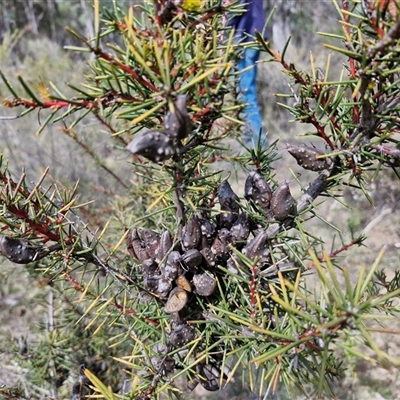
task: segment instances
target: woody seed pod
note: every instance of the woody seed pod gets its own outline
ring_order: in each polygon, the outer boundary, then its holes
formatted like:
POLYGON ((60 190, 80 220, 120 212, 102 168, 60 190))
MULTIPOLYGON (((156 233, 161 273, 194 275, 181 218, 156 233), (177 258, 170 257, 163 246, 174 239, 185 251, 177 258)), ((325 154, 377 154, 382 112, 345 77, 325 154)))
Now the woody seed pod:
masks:
POLYGON ((171 291, 172 287, 172 283, 170 279, 163 277, 161 277, 158 281, 158 286, 156 292, 160 297, 162 299, 166 299, 171 291))
POLYGON ((232 243, 236 244, 236 243, 245 241, 248 237, 250 232, 249 217, 247 213, 246 212, 242 212, 239 216, 237 220, 233 225, 230 230, 232 241, 232 243))
POLYGON ((174 153, 174 148, 171 139, 163 132, 155 130, 149 130, 151 131, 141 132, 135 136, 133 140, 128 144, 126 148, 132 153, 141 155, 154 162, 158 162, 166 160, 170 158, 174 153))
POLYGON ((9 237, 7 236, 0 236, 0 251, 6 258, 15 263, 20 264, 27 264, 37 259, 40 253, 40 248, 32 246, 29 242, 23 239, 9 237))
POLYGON ((173 358, 171 357, 166 357, 164 360, 164 356, 162 359, 158 357, 154 356, 150 359, 152 366, 157 370, 158 370, 162 367, 164 368, 163 369, 166 373, 170 373, 174 371, 175 367, 175 362, 173 358))
POLYGON ((210 391, 216 391, 220 389, 219 384, 218 382, 220 378, 221 371, 213 364, 207 364, 201 366, 200 371, 199 371, 203 378, 203 379, 200 380, 201 385, 207 390, 210 391))
POLYGON ((198 247, 201 250, 205 248, 210 248, 210 246, 212 243, 213 239, 212 238, 210 243, 204 235, 202 235, 201 238, 200 243, 198 247))
POLYGON ((240 261, 236 255, 232 255, 227 261, 227 265, 226 263, 227 269, 228 271, 234 274, 238 274, 239 272, 238 267, 237 269, 237 264, 241 262, 240 261))
POLYGON ((212 244, 211 249, 211 250, 215 255, 218 258, 222 259, 229 255, 229 244, 231 241, 231 234, 229 230, 225 228, 222 228, 218 233, 212 244))
POLYGON ((259 257, 266 256, 269 252, 269 251, 266 244, 268 237, 268 233, 263 230, 261 230, 253 239, 248 242, 248 243, 242 251, 244 255, 251 260, 255 259, 257 257, 261 258, 259 257))
POLYGON ((208 267, 214 267, 215 265, 215 259, 216 257, 210 247, 204 247, 200 252, 202 255, 208 267))
POLYGON ((180 275, 175 281, 178 287, 185 290, 185 291, 190 292, 192 291, 191 286, 188 280, 184 275, 180 275))
POLYGON ((139 259, 137 260, 143 261, 149 259, 150 257, 145 244, 141 239, 136 228, 127 235, 126 239, 126 243, 128 251, 132 258, 139 259))
POLYGON ((220 205, 222 211, 226 211, 225 213, 223 212, 217 216, 218 224, 220 228, 231 228, 231 227, 237 218, 239 210, 239 198, 233 191, 228 181, 224 180, 221 184, 218 193, 218 197, 220 205))
POLYGON ((202 236, 210 245, 212 242, 213 236, 214 238, 216 228, 214 224, 213 224, 206 218, 200 218, 199 221, 202 236))
POLYGON ((215 278, 204 273, 200 274, 197 274, 193 276, 193 284, 196 290, 196 293, 201 296, 211 296, 214 291, 216 287, 216 282, 215 278))
POLYGON ((156 249, 155 256, 156 261, 159 262, 162 260, 171 248, 172 246, 172 240, 170 232, 166 230, 161 233, 158 249, 156 249))
POLYGON ((290 154, 295 158, 298 164, 305 169, 315 171, 320 171, 329 168, 332 164, 332 160, 328 158, 317 158, 324 155, 325 153, 315 148, 307 146, 288 145, 287 149, 290 154))
POLYGON ((259 272, 259 275, 263 277, 270 278, 278 276, 278 271, 284 272, 297 270, 298 269, 293 263, 289 262, 290 263, 286 263, 275 265, 271 265, 259 272))
POLYGON ((155 259, 156 257, 156 251, 158 248, 160 244, 160 235, 153 231, 149 229, 143 229, 140 231, 140 235, 145 246, 148 254, 151 259, 155 259))
POLYGON ((183 346, 195 339, 195 328, 186 324, 181 324, 175 327, 175 328, 171 333, 169 339, 169 343, 175 347, 178 348, 183 346))
POLYGON ((194 268, 201 264, 203 258, 201 252, 196 249, 190 249, 185 252, 182 257, 182 261, 190 268, 194 268))
POLYGON ((142 273, 144 276, 151 277, 155 275, 158 269, 158 265, 155 261, 151 259, 147 259, 142 262, 142 268, 141 266, 142 273))
POLYGON ((277 188, 273 194, 271 201, 271 209, 275 217, 278 221, 282 221, 290 217, 295 216, 296 212, 296 205, 295 201, 290 192, 288 184, 284 182, 277 188))
POLYGON ((187 102, 187 95, 178 95, 175 102, 173 104, 173 110, 170 109, 166 115, 164 121, 164 127, 166 135, 173 139, 181 140, 188 136, 192 129, 192 125, 191 120, 188 113, 186 104, 187 102))
POLYGON ((182 246, 185 250, 197 248, 199 244, 201 236, 201 232, 197 217, 192 217, 188 222, 182 229, 182 236, 181 238, 182 246))
MULTIPOLYGON (((149 291, 155 293, 157 293, 159 285, 160 279, 161 279, 161 275, 146 275, 145 277, 144 275, 143 284, 144 288, 149 291)), ((170 288, 169 291, 172 287, 172 284, 170 288)))
POLYGON ((252 199, 256 205, 258 205, 262 210, 267 211, 269 208, 272 195, 272 191, 266 180, 265 180, 259 169, 250 172, 246 180, 245 185, 245 198, 248 200, 252 199))
POLYGON ((160 267, 161 272, 164 278, 166 278, 170 280, 174 280, 175 279, 180 275, 183 273, 182 268, 180 263, 181 259, 181 254, 177 251, 171 251, 173 252, 169 253, 166 260, 160 267))
POLYGON ((193 391, 197 386, 199 383, 200 382, 198 378, 195 378, 187 382, 187 388, 189 391, 193 391))
POLYGON ((170 293, 167 301, 165 305, 165 312, 168 313, 174 313, 178 312, 184 308, 188 300, 188 296, 186 291, 178 287, 175 287, 170 293))

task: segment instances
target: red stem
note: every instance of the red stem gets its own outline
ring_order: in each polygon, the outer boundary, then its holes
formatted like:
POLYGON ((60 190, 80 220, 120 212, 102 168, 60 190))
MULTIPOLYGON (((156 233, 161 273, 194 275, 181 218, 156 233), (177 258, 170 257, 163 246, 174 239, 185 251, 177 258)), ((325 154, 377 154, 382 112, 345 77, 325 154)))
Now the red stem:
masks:
MULTIPOLYGON (((360 240, 358 239, 356 239, 347 244, 344 245, 340 248, 336 250, 329 254, 328 258, 330 259, 334 259, 336 256, 342 252, 346 251, 351 247, 355 245, 360 245, 360 240)), ((312 262, 307 265, 307 269, 313 268, 315 265, 316 264, 312 262)), ((323 262, 325 261, 325 257, 323 256, 317 258, 319 262, 323 262)))

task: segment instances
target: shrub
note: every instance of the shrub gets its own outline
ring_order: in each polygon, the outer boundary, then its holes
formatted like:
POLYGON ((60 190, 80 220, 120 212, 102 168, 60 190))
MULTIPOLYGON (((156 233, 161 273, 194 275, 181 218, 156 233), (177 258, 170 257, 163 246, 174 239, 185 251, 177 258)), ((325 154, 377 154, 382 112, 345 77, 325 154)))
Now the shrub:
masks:
MULTIPOLYGON (((283 386, 294 398, 300 391, 310 396, 332 395, 346 367, 346 357, 356 357, 383 364, 400 362, 375 344, 369 322, 397 312, 396 298, 400 293, 398 273, 390 281, 378 267, 382 252, 371 267, 360 266, 356 274, 340 264, 339 254, 364 242, 361 235, 328 250, 309 222, 323 217, 314 201, 323 197, 339 201, 342 188, 351 185, 370 199, 367 182, 399 166, 398 142, 393 136, 399 125, 398 84, 398 62, 400 27, 396 2, 363 2, 364 9, 355 1, 344 1, 341 8, 335 3, 343 26, 343 35, 328 34, 344 43, 343 47, 327 45, 332 51, 349 57, 340 80, 330 81, 330 57, 323 72, 315 67, 311 56, 311 72, 302 71, 271 47, 258 33, 251 44, 235 45, 232 31, 225 26, 227 12, 242 12, 237 4, 225 8, 220 1, 210 0, 203 7, 160 0, 124 11, 115 5, 101 12, 96 1, 94 12, 95 37, 88 38, 70 30, 83 46, 70 48, 95 56, 83 84, 70 83, 75 95, 67 96, 55 86, 33 85, 20 76, 18 90, 1 74, 10 96, 3 101, 4 107, 25 107, 24 115, 42 109, 51 110, 39 130, 53 122, 64 122, 64 130, 98 166, 98 173, 110 173, 124 191, 113 188, 109 211, 100 214, 95 205, 79 204, 77 190, 46 183, 47 170, 33 187, 23 177, 13 180, 3 159, 0 170, 3 235, 0 239, 1 253, 12 262, 24 264, 33 278, 48 285, 51 316, 36 345, 24 350, 19 363, 30 371, 31 391, 52 390, 52 396, 75 373, 71 394, 75 400, 91 394, 105 399, 175 397, 199 384, 211 392, 220 389, 240 371, 250 390, 263 397, 283 386), (229 139, 240 138, 242 104, 237 101, 235 63, 245 46, 260 46, 272 61, 280 64, 293 83, 291 93, 281 95, 295 100, 284 105, 299 123, 308 123, 314 127, 303 144, 289 144, 286 149, 313 178, 308 188, 294 175, 300 194, 292 197, 290 178, 278 179, 272 163, 276 160, 275 143, 265 152, 259 143, 236 155, 229 151, 229 139), (113 171, 75 129, 90 115, 98 119, 110 132, 110 141, 132 155, 131 176, 113 171), (240 178, 237 183, 221 168, 227 161, 240 178), (307 275, 314 272, 318 284, 311 288, 307 275), (108 43, 106 38, 121 35, 121 44, 108 43), (307 144, 309 136, 318 147, 307 144)), ((3 388, 10 398, 19 389, 3 388)))

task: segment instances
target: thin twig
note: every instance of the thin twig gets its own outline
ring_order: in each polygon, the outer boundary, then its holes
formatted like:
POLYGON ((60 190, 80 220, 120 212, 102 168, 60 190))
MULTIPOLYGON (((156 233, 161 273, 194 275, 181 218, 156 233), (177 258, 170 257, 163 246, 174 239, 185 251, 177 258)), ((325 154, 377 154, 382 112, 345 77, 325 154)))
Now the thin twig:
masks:
POLYGON ((383 55, 387 53, 387 48, 392 44, 398 39, 400 38, 400 19, 398 19, 395 24, 381 40, 374 46, 369 49, 367 53, 367 56, 371 62, 375 57, 379 52, 382 56, 383 55))

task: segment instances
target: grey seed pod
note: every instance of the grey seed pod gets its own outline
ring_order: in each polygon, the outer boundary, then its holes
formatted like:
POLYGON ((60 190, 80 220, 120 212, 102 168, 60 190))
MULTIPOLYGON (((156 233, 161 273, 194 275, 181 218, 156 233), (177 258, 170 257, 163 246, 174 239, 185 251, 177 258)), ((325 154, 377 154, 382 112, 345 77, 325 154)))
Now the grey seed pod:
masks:
POLYGON ((239 210, 239 198, 233 191, 228 181, 224 180, 225 181, 222 181, 218 192, 218 196, 219 202, 221 206, 221 209, 234 212, 238 212, 239 210))
POLYGON ((204 247, 200 252, 202 255, 206 263, 209 268, 215 267, 216 261, 216 256, 213 252, 210 247, 204 247))
POLYGON ((160 244, 160 235, 153 231, 149 229, 141 229, 139 233, 145 246, 150 258, 155 259, 156 257, 156 252, 160 244))
POLYGON ((197 217, 192 217, 183 228, 182 231, 181 241, 183 249, 185 250, 197 248, 200 242, 201 234, 200 226, 197 217))
POLYGON ((211 245, 213 241, 213 237, 211 240, 211 242, 210 243, 206 237, 202 235, 201 238, 200 243, 198 247, 201 250, 205 248, 210 248, 211 245))
POLYGON ((230 242, 231 244, 231 234, 229 230, 225 228, 222 228, 218 233, 212 244, 211 249, 211 250, 215 255, 218 258, 222 259, 226 258, 229 254, 230 251, 229 246, 230 242))
POLYGON ((167 357, 164 362, 164 368, 166 373, 170 373, 174 372, 175 368, 175 360, 171 357, 167 357))
POLYGON ((314 340, 315 345, 322 349, 324 348, 326 344, 325 340, 319 337, 315 337, 314 340))
MULTIPOLYGON (((161 278, 161 275, 151 275, 149 276, 144 276, 143 281, 143 285, 145 289, 151 292, 156 293, 158 292, 159 283, 161 278)), ((172 284, 171 287, 172 289, 172 284)))
POLYGON ((242 252, 248 258, 251 260, 255 259, 257 257, 261 258, 260 257, 265 255, 266 249, 269 254, 267 243, 268 235, 264 230, 261 230, 253 239, 249 241, 247 245, 244 248, 242 252))
POLYGON ((145 243, 142 241, 137 229, 133 229, 127 236, 126 239, 126 243, 128 251, 132 258, 139 259, 137 260, 143 261, 148 259, 151 258, 146 247, 145 243))
POLYGON ((189 249, 184 253, 182 257, 182 261, 185 263, 188 268, 194 268, 201 264, 203 257, 201 253, 196 249, 189 249))
POLYGON ((216 279, 213 277, 205 273, 201 273, 203 274, 195 274, 193 277, 193 284, 195 288, 197 294, 201 296, 208 296, 212 295, 215 290, 216 286, 216 279))
POLYGON ((230 229, 233 224, 236 220, 238 216, 239 208, 239 198, 233 191, 228 181, 226 180, 221 182, 218 193, 218 197, 222 213, 217 216, 217 220, 219 228, 226 228, 230 229), (226 213, 222 212, 226 210, 226 213))
POLYGON ((45 250, 42 248, 33 246, 26 240, 18 238, 14 238, 6 236, 0 236, 0 251, 6 258, 15 263, 20 264, 27 264, 38 259, 42 258, 40 254, 41 252, 45 255, 45 250))
POLYGON ((179 252, 177 251, 173 251, 168 254, 166 261, 160 265, 160 268, 162 276, 170 280, 173 280, 183 273, 183 271, 181 265, 181 256, 179 252))
POLYGON ((284 263, 275 265, 271 265, 259 272, 259 275, 268 278, 272 278, 278 276, 278 271, 285 272, 291 271, 298 270, 298 269, 294 264, 289 262, 290 263, 284 263))
POLYGON ((187 137, 190 133, 192 129, 192 123, 187 110, 187 95, 178 95, 175 102, 173 104, 173 110, 169 110, 165 117, 164 122, 164 127, 166 135, 173 139, 181 140, 187 137))
POLYGON ((156 292, 160 297, 162 299, 166 299, 171 291, 172 287, 172 283, 170 279, 163 277, 162 277, 158 280, 158 284, 156 292))
POLYGON ((246 241, 250 233, 250 229, 249 218, 248 214, 246 212, 242 212, 239 216, 237 220, 233 225, 230 230, 233 245, 234 244, 235 244, 246 241))
POLYGON ((170 232, 166 230, 164 231, 163 231, 160 237, 160 240, 158 248, 156 249, 155 256, 156 261, 159 262, 164 259, 164 258, 172 246, 172 238, 170 232))
POLYGON ((176 286, 182 289, 183 289, 188 292, 191 292, 192 290, 189 280, 184 276, 186 275, 181 275, 175 280, 176 286))
POLYGON ((168 348, 166 344, 158 342, 152 348, 153 352, 157 354, 162 356, 166 355, 167 352, 168 354, 168 348))
POLYGON ((206 218, 200 218, 199 221, 202 237, 205 238, 207 243, 211 244, 217 227, 206 218))
POLYGON ((216 391, 220 389, 219 382, 221 371, 213 364, 207 364, 202 366, 200 374, 201 374, 204 379, 199 380, 201 384, 206 390, 211 391, 216 391))
POLYGON ((141 270, 143 275, 147 277, 153 277, 154 275, 158 275, 159 271, 158 270, 158 265, 155 261, 151 259, 147 259, 142 262, 142 265, 141 270))
POLYGON ((193 379, 187 382, 187 388, 189 391, 193 391, 198 385, 200 382, 198 378, 193 378, 193 379))
POLYGON ((290 217, 294 217, 297 211, 295 201, 290 192, 288 184, 284 181, 274 192, 271 201, 271 209, 275 218, 279 221, 282 221, 290 217))
POLYGON ((218 381, 216 378, 205 381, 202 381, 200 382, 203 387, 208 391, 217 391, 220 389, 218 381))
POLYGON ((171 139, 163 132, 155 130, 149 130, 151 131, 142 132, 138 133, 130 143, 125 147, 132 153, 141 155, 146 158, 154 162, 158 162, 166 160, 170 158, 174 153, 174 148, 171 139))
POLYGON ((270 262, 270 252, 268 248, 266 247, 265 247, 256 255, 258 256, 259 264, 263 265, 269 262, 270 262))
POLYGON ((174 313, 178 312, 184 308, 188 300, 188 296, 187 292, 183 289, 176 287, 170 293, 164 309, 166 313, 174 313))
POLYGON ((272 191, 270 187, 265 179, 258 169, 250 172, 246 180, 245 185, 245 198, 248 200, 253 200, 255 204, 265 211, 269 210, 270 203, 272 196, 272 191))
POLYGON ((169 339, 169 343, 173 346, 177 348, 182 347, 188 343, 195 339, 195 331, 194 327, 186 324, 181 324, 176 326, 174 330, 171 333, 169 339))
POLYGON ((325 153, 315 148, 307 146, 302 146, 290 145, 289 143, 287 148, 289 153, 294 157, 299 165, 305 169, 315 171, 320 171, 329 168, 332 164, 332 160, 329 158, 317 158, 324 155, 325 153))
POLYGON ((159 370, 161 366, 161 358, 154 356, 150 358, 150 361, 152 365, 156 371, 160 371, 159 370))
MULTIPOLYGON (((239 274, 239 269, 238 271, 237 265, 235 261, 232 257, 234 256, 232 255, 227 261, 227 265, 226 263, 227 269, 228 271, 234 274, 239 274)), ((237 260, 237 258, 235 255, 235 259, 237 260)))
POLYGON ((174 371, 175 367, 175 362, 173 358, 171 357, 161 358, 154 356, 150 358, 150 361, 156 371, 159 371, 162 366, 163 368, 163 372, 166 373, 170 373, 174 371))
POLYGON ((255 171, 251 171, 247 177, 245 183, 244 192, 244 196, 246 199, 247 200, 253 199, 253 192, 254 190, 253 185, 253 181, 252 176, 254 172, 255 171))

